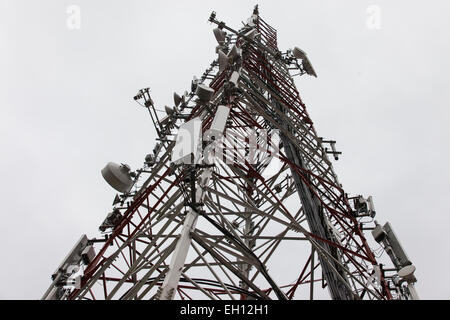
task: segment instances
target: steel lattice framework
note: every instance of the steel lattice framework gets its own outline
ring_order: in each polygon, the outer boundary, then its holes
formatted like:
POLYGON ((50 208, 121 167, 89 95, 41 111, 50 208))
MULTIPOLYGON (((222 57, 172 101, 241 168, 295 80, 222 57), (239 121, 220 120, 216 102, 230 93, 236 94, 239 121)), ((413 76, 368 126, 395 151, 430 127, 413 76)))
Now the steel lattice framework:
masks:
POLYGON ((217 49, 219 56, 198 80, 193 81, 191 91, 175 99, 176 109, 170 109, 166 117, 160 120, 148 90, 141 90, 136 99, 143 99, 155 125, 159 138, 153 154, 155 162, 147 159, 143 167, 136 171, 133 190, 116 197, 114 204, 115 220, 104 228, 105 238, 88 240, 87 244, 96 246, 98 253, 90 259, 83 259, 85 267, 79 272, 78 282, 67 280, 75 277, 62 266, 53 275, 54 282, 45 296, 72 299, 293 299, 324 297, 322 290, 334 299, 387 299, 407 297, 406 288, 395 284, 381 267, 365 236, 358 210, 340 184, 328 155, 339 153, 324 146, 328 143, 318 136, 293 80, 293 74, 315 74, 307 59, 301 65, 291 50, 281 54, 277 46, 277 31, 261 18, 257 6, 252 16, 241 30, 235 30, 217 20, 214 12, 209 21, 217 25, 215 33, 223 39, 217 49), (201 119, 203 135, 209 131, 219 106, 226 106, 230 110, 223 135, 219 140, 203 141, 201 147, 204 155, 191 164, 174 164, 171 160, 177 132, 181 125, 193 119, 201 119), (207 102, 198 97, 198 86, 207 84, 215 92, 207 102), (269 168, 275 161, 278 165, 277 171, 269 168), (207 160, 214 152, 214 161, 207 160), (259 148, 248 147, 253 143, 259 148), (274 140, 278 134, 279 143, 274 140))

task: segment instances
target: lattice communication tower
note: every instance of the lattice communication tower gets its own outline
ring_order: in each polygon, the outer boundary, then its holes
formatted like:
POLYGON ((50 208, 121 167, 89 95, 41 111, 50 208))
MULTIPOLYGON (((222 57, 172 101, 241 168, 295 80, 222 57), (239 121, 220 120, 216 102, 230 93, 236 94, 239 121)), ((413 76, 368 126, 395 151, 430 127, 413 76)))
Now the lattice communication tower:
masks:
POLYGON ((339 159, 335 141, 318 136, 292 77, 316 74, 305 52, 298 48, 281 52, 277 47, 277 31, 262 19, 257 6, 242 29, 236 30, 216 19, 216 12, 212 13, 208 21, 215 25, 214 35, 218 42, 217 58, 201 76, 192 80, 190 91, 182 95, 174 94, 174 107, 165 107, 164 117, 155 106, 148 89, 143 89, 133 98, 148 110, 158 137, 153 152, 146 156, 142 167, 134 171, 127 165, 110 163, 102 170, 103 177, 117 191, 112 210, 100 226, 101 234, 96 238, 81 237, 51 277, 52 282, 42 299, 309 299, 329 297, 333 299, 416 299, 414 268, 388 222, 383 227, 374 220, 375 212, 372 197, 350 196, 345 192, 334 171, 330 158, 339 159), (378 249, 388 254, 376 257, 378 249))

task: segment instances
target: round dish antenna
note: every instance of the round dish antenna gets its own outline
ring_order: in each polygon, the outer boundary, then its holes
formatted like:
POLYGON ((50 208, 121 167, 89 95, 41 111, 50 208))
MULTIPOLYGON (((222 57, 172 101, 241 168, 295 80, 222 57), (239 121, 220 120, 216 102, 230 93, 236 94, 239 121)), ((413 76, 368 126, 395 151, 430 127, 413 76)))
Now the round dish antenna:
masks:
POLYGON ((116 190, 120 192, 125 193, 129 192, 133 184, 133 180, 130 174, 130 166, 123 164, 120 165, 112 162, 109 162, 101 171, 103 177, 110 186, 116 190))

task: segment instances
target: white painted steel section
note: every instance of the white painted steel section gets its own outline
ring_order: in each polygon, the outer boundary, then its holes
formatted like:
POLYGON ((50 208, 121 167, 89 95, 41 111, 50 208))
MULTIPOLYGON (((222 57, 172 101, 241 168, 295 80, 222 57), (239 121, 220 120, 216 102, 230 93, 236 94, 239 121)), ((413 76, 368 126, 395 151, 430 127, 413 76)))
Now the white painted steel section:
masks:
MULTIPOLYGON (((191 238, 190 234, 195 228, 198 217, 198 213, 190 207, 184 221, 183 227, 170 263, 169 270, 160 289, 159 298, 161 300, 173 300, 176 291, 190 246, 191 238)), ((216 113, 212 126, 219 135, 223 133, 229 112, 229 108, 225 106, 219 106, 216 113)), ((196 203, 201 203, 205 194, 203 191, 204 187, 208 186, 210 178, 212 174, 212 168, 204 168, 200 177, 196 192, 195 199, 196 203)), ((198 127, 201 129, 201 122, 200 118, 197 118, 200 124, 198 127)), ((205 158, 207 158, 208 153, 213 151, 206 151, 205 158)), ((195 131, 195 137, 197 137, 197 131, 195 131)), ((208 148, 204 150, 212 150, 208 148)), ((196 160, 195 163, 200 162, 196 160)))

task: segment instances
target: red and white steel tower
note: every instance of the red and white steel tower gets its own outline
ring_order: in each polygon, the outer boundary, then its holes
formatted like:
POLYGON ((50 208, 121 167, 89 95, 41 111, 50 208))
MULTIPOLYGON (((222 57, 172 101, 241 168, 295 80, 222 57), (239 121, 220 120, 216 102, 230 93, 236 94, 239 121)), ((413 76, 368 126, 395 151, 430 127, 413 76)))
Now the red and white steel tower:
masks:
POLYGON ((311 299, 329 294, 332 299, 416 299, 414 268, 397 239, 389 223, 381 227, 374 219, 375 211, 372 199, 359 196, 349 197, 338 180, 329 157, 338 158, 335 141, 323 139, 317 134, 293 80, 294 75, 316 74, 305 52, 297 48, 283 52, 277 48, 277 31, 264 21, 256 8, 243 28, 235 30, 218 20, 214 11, 208 21, 216 25, 214 34, 218 42, 216 50, 218 57, 198 79, 194 77, 190 90, 183 95, 174 94, 174 107, 165 107, 166 113, 163 117, 155 107, 148 89, 142 89, 134 98, 148 110, 158 136, 153 152, 146 156, 143 167, 133 172, 128 166, 110 163, 101 171, 107 182, 120 193, 114 199, 113 209, 100 226, 101 236, 91 239, 83 235, 52 276, 52 283, 42 299, 311 299), (369 242, 378 243, 389 259, 377 258, 369 242), (366 238, 367 230, 371 230, 374 240, 366 238))

